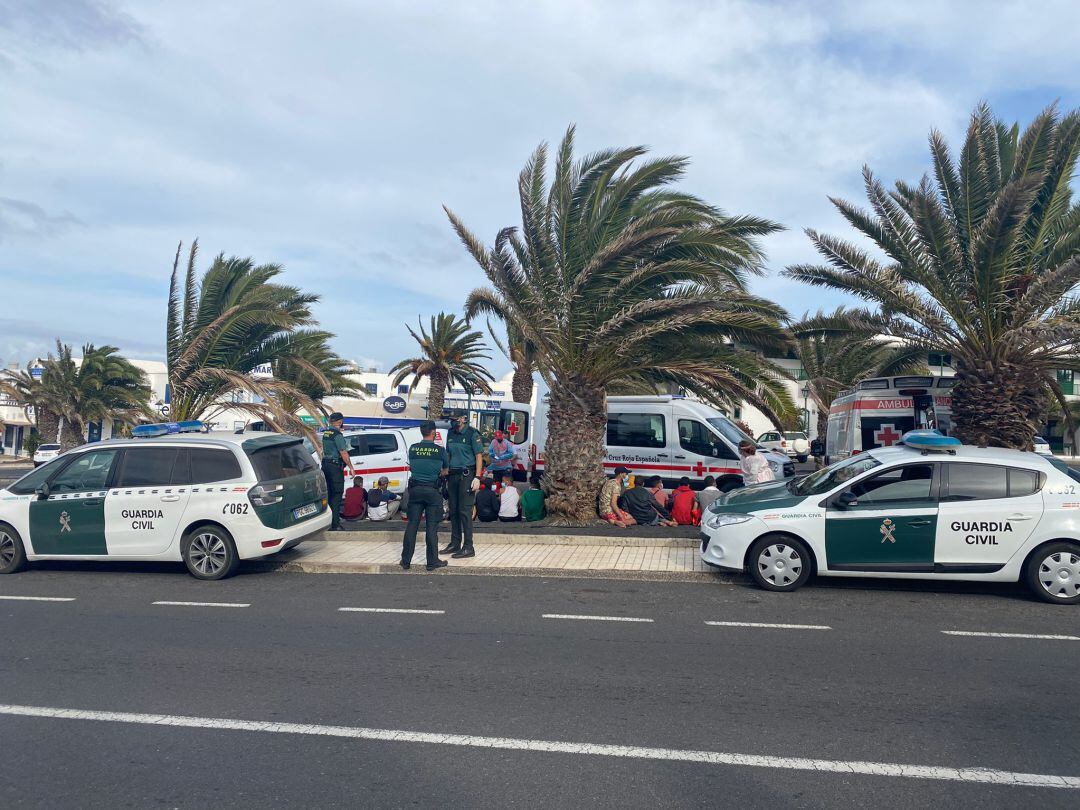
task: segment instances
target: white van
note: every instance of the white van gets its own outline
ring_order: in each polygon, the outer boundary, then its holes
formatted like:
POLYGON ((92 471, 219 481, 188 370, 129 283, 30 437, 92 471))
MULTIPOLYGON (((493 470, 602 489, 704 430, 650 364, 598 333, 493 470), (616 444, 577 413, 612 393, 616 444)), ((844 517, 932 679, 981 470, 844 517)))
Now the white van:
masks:
POLYGON ((951 390, 956 381, 954 377, 908 376, 870 378, 857 383, 855 388, 841 393, 831 404, 826 439, 826 462, 831 463, 874 448, 891 446, 898 443, 903 434, 916 429, 936 429, 948 436, 951 428, 951 390))
MULTIPOLYGON (((358 476, 364 478, 364 488, 369 489, 375 486, 379 478, 384 475, 390 479, 389 490, 401 494, 407 487, 410 474, 408 463, 408 447, 423 440, 420 427, 359 427, 345 429, 342 434, 349 444, 349 453, 358 476)), ((435 441, 445 447, 446 426, 437 428, 435 441)), ((351 473, 346 468, 345 475, 349 479, 351 473)))
MULTIPOLYGON (((719 489, 726 491, 743 485, 737 449, 740 440, 754 440, 745 434, 729 419, 709 405, 676 395, 609 396, 605 467, 608 472, 623 464, 637 475, 660 475, 666 485, 675 486, 682 477, 689 477, 696 488, 700 488, 706 476, 715 476, 719 489)), ((501 404, 499 425, 515 448, 514 469, 531 478, 538 478, 544 471, 544 449, 548 430, 548 401, 541 397, 534 416, 528 403, 505 402, 501 404)), ((778 479, 794 475, 794 464, 783 454, 763 452, 778 479)))

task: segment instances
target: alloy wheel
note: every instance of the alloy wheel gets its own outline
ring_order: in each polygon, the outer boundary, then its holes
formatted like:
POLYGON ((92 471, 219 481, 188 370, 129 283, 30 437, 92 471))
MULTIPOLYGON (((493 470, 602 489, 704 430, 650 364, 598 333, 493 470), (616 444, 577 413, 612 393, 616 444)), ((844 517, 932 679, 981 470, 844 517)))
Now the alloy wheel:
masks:
POLYGON ((796 549, 790 545, 780 543, 767 546, 758 556, 758 569, 762 579, 777 587, 784 587, 796 581, 799 577, 803 568, 803 561, 796 549))
POLYGON ((213 533, 203 533, 196 536, 191 543, 189 554, 192 566, 200 573, 206 575, 213 575, 218 573, 226 566, 228 551, 225 541, 213 533))
POLYGON ((1038 579, 1043 588, 1051 595, 1056 598, 1065 598, 1074 597, 1080 594, 1080 554, 1067 551, 1057 551, 1044 558, 1040 564, 1038 574, 1038 579))
POLYGON ((4 531, 0 530, 0 568, 5 568, 11 564, 14 560, 16 555, 16 547, 14 539, 11 535, 4 531))

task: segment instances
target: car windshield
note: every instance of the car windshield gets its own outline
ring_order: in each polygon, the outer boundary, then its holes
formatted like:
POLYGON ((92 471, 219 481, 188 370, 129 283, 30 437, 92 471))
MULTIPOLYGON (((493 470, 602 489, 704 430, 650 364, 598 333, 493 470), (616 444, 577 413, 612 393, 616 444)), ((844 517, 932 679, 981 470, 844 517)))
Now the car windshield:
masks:
POLYGON ((54 451, 60 449, 60 444, 41 444, 38 449, 40 451, 54 451))
POLYGON ((838 462, 813 473, 790 484, 792 491, 797 494, 806 496, 820 494, 831 490, 876 467, 880 466, 881 462, 869 455, 860 454, 838 462))
POLYGON ((710 425, 720 432, 723 437, 736 446, 742 441, 748 441, 756 445, 756 441, 737 427, 731 420, 721 416, 722 417, 711 417, 706 420, 710 425))

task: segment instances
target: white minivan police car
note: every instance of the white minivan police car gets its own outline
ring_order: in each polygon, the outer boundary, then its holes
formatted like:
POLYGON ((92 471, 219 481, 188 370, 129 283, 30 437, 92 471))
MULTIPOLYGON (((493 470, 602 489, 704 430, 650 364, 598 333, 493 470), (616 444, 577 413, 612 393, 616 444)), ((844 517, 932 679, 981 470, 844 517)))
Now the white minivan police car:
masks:
POLYGON ((1080 603, 1080 475, 1058 460, 1025 452, 962 446, 957 440, 935 437, 944 453, 909 444, 872 450, 848 458, 800 479, 759 485, 737 490, 719 499, 702 518, 701 558, 707 564, 730 571, 748 571, 760 588, 787 592, 805 584, 812 574, 870 577, 932 578, 954 580, 1024 581, 1037 597, 1054 604, 1080 603))
POLYGON ((67 559, 138 561, 182 560, 193 577, 206 580, 223 579, 234 572, 239 560, 266 556, 296 545, 305 537, 326 528, 330 524, 325 479, 300 438, 266 433, 210 433, 173 431, 169 426, 146 426, 151 437, 104 441, 75 448, 0 490, 0 573, 13 573, 32 560, 67 559))

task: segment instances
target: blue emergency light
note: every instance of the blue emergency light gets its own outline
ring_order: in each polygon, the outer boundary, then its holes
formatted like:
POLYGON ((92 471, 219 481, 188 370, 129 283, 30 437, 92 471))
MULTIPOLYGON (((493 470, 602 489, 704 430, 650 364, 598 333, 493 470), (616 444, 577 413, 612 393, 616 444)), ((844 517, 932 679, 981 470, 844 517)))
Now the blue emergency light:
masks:
POLYGON ((203 422, 196 420, 190 421, 172 422, 142 425, 133 428, 132 433, 133 438, 153 438, 171 434, 204 432, 206 428, 203 422))
POLYGON ((954 454, 957 448, 962 446, 960 440, 954 437, 946 436, 936 429, 921 429, 910 431, 904 434, 901 440, 902 445, 921 451, 925 454, 931 452, 943 452, 954 454))

